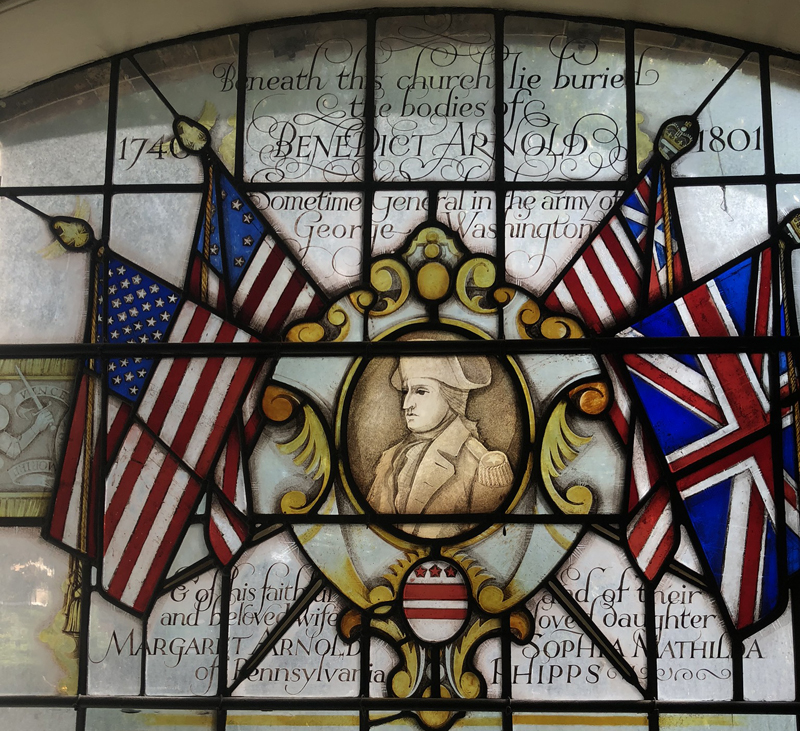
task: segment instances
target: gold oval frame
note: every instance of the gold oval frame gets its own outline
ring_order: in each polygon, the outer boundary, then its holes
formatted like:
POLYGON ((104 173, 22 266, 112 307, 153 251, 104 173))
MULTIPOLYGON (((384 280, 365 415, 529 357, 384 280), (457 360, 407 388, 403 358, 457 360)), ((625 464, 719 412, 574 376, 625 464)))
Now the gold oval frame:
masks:
MULTIPOLYGON (((357 496, 349 480, 345 467, 342 448, 347 443, 344 431, 344 409, 348 394, 355 385, 355 378, 366 358, 360 356, 354 360, 342 382, 335 414, 334 442, 338 457, 337 464, 337 473, 349 502, 358 515, 366 515, 361 496, 357 496)), ((511 356, 496 356, 502 362, 507 362, 519 385, 523 395, 528 426, 524 439, 529 448, 525 469, 504 514, 509 514, 518 504, 530 484, 534 463, 534 445, 536 433, 535 414, 528 384, 519 366, 511 356)), ((410 547, 416 548, 434 543, 454 548, 466 547, 486 538, 502 527, 502 522, 494 522, 473 536, 458 541, 461 534, 444 539, 416 538, 398 528, 402 536, 369 522, 368 527, 380 537, 394 547, 406 550, 410 547)), ((388 339, 407 329, 422 325, 434 330, 439 325, 444 325, 476 335, 482 340, 494 341, 490 335, 473 325, 449 318, 433 322, 426 318, 415 318, 394 326, 376 337, 373 342, 388 339)))

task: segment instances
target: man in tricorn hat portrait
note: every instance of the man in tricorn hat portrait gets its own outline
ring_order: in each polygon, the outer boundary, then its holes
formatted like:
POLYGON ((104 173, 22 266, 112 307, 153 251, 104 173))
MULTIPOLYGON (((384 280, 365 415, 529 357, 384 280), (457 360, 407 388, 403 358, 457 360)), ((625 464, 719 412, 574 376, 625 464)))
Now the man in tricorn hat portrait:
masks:
MULTIPOLYGON (((466 418, 466 410, 470 392, 489 386, 492 379, 491 366, 484 356, 448 356, 444 357, 400 357, 398 366, 391 377, 391 385, 402 393, 402 407, 409 434, 403 440, 384 451, 376 467, 375 476, 367 496, 368 503, 379 513, 431 514, 479 513, 492 511, 501 503, 513 481, 513 472, 506 455, 499 451, 489 451, 480 438, 476 423, 466 418)), ((433 523, 414 526, 413 534, 428 538, 441 536, 442 529, 433 523)))

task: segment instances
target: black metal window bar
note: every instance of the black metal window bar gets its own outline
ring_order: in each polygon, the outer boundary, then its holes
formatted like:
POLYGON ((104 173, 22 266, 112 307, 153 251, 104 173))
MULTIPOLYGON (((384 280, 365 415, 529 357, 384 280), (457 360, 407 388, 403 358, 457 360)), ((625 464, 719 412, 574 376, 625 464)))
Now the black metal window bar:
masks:
MULTIPOLYGON (((371 711, 394 712, 389 720, 423 709, 455 711, 454 723, 464 714, 483 711, 497 716, 498 726, 511 731, 516 714, 539 712, 556 713, 643 714, 650 728, 658 730, 660 714, 772 714, 800 717, 800 695, 791 701, 760 702, 744 701, 741 642, 732 641, 733 701, 661 701, 652 687, 645 690, 643 700, 519 700, 511 697, 509 646, 513 643, 507 621, 501 633, 504 666, 501 697, 469 700, 438 698, 378 698, 369 694, 369 634, 363 634, 360 691, 359 698, 237 698, 226 694, 225 662, 220 662, 219 694, 206 697, 111 696, 87 694, 89 602, 82 602, 78 692, 75 696, 21 695, 0 697, 0 707, 55 707, 76 709, 76 731, 84 731, 87 709, 104 708, 125 710, 172 709, 214 712, 216 729, 225 730, 228 715, 254 710, 296 713, 311 711, 350 711, 359 715, 361 731, 382 725, 386 720, 370 719, 371 711)), ((496 259, 505 261, 505 196, 515 191, 592 188, 597 190, 626 191, 637 176, 636 155, 628 154, 626 179, 611 182, 519 181, 505 179, 504 147, 500 133, 504 128, 504 67, 496 62, 493 111, 496 131, 494 179, 486 182, 458 181, 379 182, 373 175, 374 154, 370 143, 364 146, 362 183, 284 182, 273 185, 244 179, 244 155, 246 84, 240 84, 237 95, 235 167, 234 177, 241 189, 253 193, 272 190, 357 192, 363 194, 362 285, 369 287, 371 200, 377 191, 415 189, 428 191, 430 217, 441 189, 487 190, 496 194, 496 259)), ((229 33, 237 37, 239 46, 238 78, 247 79, 248 37, 257 30, 347 19, 361 19, 367 22, 365 110, 374 110, 376 21, 384 17, 424 15, 432 10, 403 9, 353 13, 347 12, 239 26, 163 42, 107 59, 111 66, 105 180, 101 185, 0 187, 0 195, 41 213, 21 199, 33 195, 102 195, 104 204, 99 241, 110 241, 112 197, 122 193, 203 192, 203 183, 161 183, 131 184, 114 182, 120 63, 130 61, 149 82, 136 60, 136 55, 187 40, 198 41, 229 33)), ((767 353, 800 352, 800 335, 729 338, 657 338, 635 339, 593 337, 577 340, 480 340, 478 353, 500 356, 534 353, 724 353, 729 351, 767 353)), ((221 345, 149 344, 147 357, 201 357, 245 355, 261 358, 341 356, 370 358, 403 354, 464 354, 476 352, 476 341, 427 344, 389 341, 372 342, 367 339, 356 343, 303 343, 271 342, 221 345)), ((769 58, 773 55, 800 61, 800 55, 707 33, 669 28, 670 32, 738 47, 742 55, 701 106, 701 110, 745 58, 754 53, 760 60, 765 174, 673 179, 673 185, 714 186, 737 184, 765 185, 772 236, 777 236, 780 221, 775 189, 778 184, 800 183, 800 174, 776 174, 773 153, 769 58)), ((503 59, 505 29, 517 16, 596 23, 624 30, 626 51, 627 137, 629 148, 635 141, 633 40, 636 29, 668 30, 659 26, 604 19, 504 11, 447 8, 448 13, 491 15, 494 19, 494 58, 503 59)), ((0 344, 0 359, 38 358, 93 359, 105 365, 111 357, 137 356, 142 350, 136 346, 102 343, 0 344)), ((397 522, 389 516, 295 516, 280 514, 255 516, 256 529, 300 523, 370 522, 390 526, 397 522)), ((591 526, 619 540, 619 516, 590 515, 556 520, 591 526)), ((800 595, 796 584, 791 589, 796 688, 800 694, 800 595)), ((654 605, 651 587, 646 599, 648 646, 655 647, 654 605)), ((42 527, 44 518, 0 518, 0 526, 42 527)), ((504 522, 542 523, 554 518, 516 515, 503 517, 504 522)), ((375 137, 374 116, 364 114, 365 140, 375 137)), ((177 118, 181 114, 151 81, 151 88, 177 118)), ((648 678, 657 678, 656 652, 648 653, 648 678)), ((91 593, 91 571, 83 571, 84 595, 91 593)), ((780 431, 780 414, 772 416, 772 430, 780 431)), ((470 519, 470 515, 452 515, 447 519, 457 522, 470 519)), ((438 516, 419 516, 419 521, 442 522, 438 516)), ((223 573, 223 586, 230 586, 230 578, 223 573)), ((145 688, 143 661, 141 687, 145 688)))

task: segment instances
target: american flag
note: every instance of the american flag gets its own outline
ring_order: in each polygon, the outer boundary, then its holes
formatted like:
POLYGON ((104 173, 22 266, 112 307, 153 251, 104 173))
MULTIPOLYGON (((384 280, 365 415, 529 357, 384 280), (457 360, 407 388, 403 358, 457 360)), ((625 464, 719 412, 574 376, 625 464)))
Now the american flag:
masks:
POLYGON ((223 565, 235 559, 249 533, 244 454, 256 435, 260 419, 258 401, 271 365, 248 357, 146 358, 146 347, 152 343, 246 343, 277 334, 292 318, 313 316, 323 308, 323 297, 278 242, 268 237, 266 224, 246 197, 238 193, 219 162, 210 154, 206 160, 207 192, 193 244, 185 290, 181 290, 115 253, 106 254, 106 270, 100 271, 101 254, 92 253, 94 274, 87 317, 89 342, 136 343, 142 347, 141 356, 109 358, 105 375, 98 372, 98 362, 89 363, 79 378, 71 423, 46 534, 67 548, 100 560, 102 586, 110 598, 136 612, 145 612, 152 602, 203 494, 208 496, 208 543, 213 554, 223 565), (106 455, 99 454, 103 377, 107 386, 106 455), (98 506, 100 471, 104 456, 110 463, 105 481, 105 503, 98 506), (102 543, 98 544, 98 519, 101 514, 102 543), (253 312, 234 304, 238 296, 253 312))
POLYGON ((324 298, 315 283, 307 277, 258 210, 245 195, 240 193, 222 164, 213 159, 208 166, 206 191, 203 200, 187 278, 190 296, 241 326, 267 338, 277 337, 286 323, 299 319, 317 317, 324 307, 324 298))
POLYGON ((241 426, 237 417, 236 424, 229 431, 225 444, 214 469, 214 488, 210 507, 209 540, 213 551, 223 564, 229 563, 240 549, 248 534, 246 519, 250 512, 245 482, 242 448, 241 426))
MULTIPOLYGON (((112 598, 140 612, 148 606, 200 496, 202 480, 210 476, 218 484, 211 503, 212 547, 222 561, 229 561, 239 548, 230 535, 237 535, 240 544, 246 534, 241 448, 238 429, 231 428, 236 410, 249 385, 256 364, 253 358, 169 358, 120 357, 108 360, 107 454, 113 459, 106 481, 103 526, 103 586, 112 598), (220 460, 216 456, 225 441, 220 460)), ((206 309, 182 297, 179 292, 121 257, 111 256, 106 279, 106 336, 111 342, 250 343, 254 338, 206 309)), ((56 495, 49 536, 71 547, 96 555, 92 522, 96 511, 97 445, 100 420, 100 379, 92 373, 85 373, 81 382, 56 495), (86 440, 87 407, 93 404, 92 440, 86 440), (87 480, 90 487, 88 498, 83 497, 87 480)))
MULTIPOLYGON (((112 255, 109 261, 107 276, 107 320, 105 324, 108 341, 112 343, 132 343, 145 344, 165 341, 167 332, 181 300, 180 293, 168 285, 155 279, 121 258, 112 255)), ((110 359, 107 366, 109 387, 112 392, 127 400, 137 401, 153 365, 153 359, 124 357, 110 359)))

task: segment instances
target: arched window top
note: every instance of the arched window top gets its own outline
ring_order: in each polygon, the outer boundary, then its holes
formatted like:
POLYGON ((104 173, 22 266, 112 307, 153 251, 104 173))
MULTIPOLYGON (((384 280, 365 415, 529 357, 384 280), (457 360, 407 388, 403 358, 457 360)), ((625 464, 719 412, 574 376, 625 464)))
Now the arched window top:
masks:
POLYGON ((800 159, 795 142, 800 60, 760 45, 633 23, 481 10, 448 13, 377 12, 247 26, 144 48, 36 85, 0 102, 0 523, 0 561, 11 634, 0 680, 0 714, 8 720, 67 729, 305 726, 522 729, 599 726, 796 728, 794 597, 800 563, 796 268, 800 231, 800 159))

